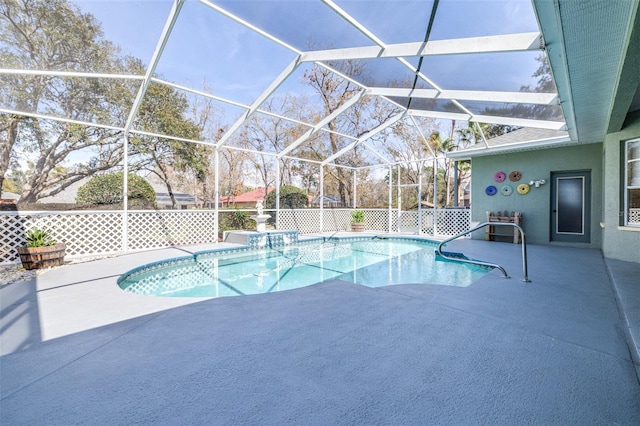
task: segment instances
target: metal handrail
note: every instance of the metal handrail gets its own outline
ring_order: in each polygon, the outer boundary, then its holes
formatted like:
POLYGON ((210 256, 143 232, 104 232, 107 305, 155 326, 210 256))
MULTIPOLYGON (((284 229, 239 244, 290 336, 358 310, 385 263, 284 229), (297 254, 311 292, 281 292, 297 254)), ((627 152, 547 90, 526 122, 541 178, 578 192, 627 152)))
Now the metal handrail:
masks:
POLYGON ((442 247, 448 243, 454 240, 488 226, 509 226, 517 228, 521 235, 522 239, 523 277, 521 281, 526 282, 530 282, 528 275, 527 261, 526 238, 524 231, 520 226, 514 223, 506 222, 484 222, 473 228, 441 242, 436 249, 438 255, 446 259, 469 263, 482 266, 492 267, 498 269, 502 272, 504 278, 510 278, 506 270, 500 265, 489 262, 448 256, 442 252, 442 247))

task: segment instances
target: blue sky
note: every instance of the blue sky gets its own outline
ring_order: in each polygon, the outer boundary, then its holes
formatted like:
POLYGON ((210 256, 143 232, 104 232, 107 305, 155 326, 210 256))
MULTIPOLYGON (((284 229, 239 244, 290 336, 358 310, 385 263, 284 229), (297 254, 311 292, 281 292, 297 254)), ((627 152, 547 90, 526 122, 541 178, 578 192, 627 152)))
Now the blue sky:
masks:
MULTIPOLYGON (((206 82, 215 95, 250 105, 294 58, 295 54, 194 0, 188 0, 183 7, 156 71, 167 80, 198 89, 206 82)), ((372 45, 369 40, 320 2, 313 0, 233 0, 213 1, 224 8, 299 49, 308 50, 310 45, 323 48, 372 45)), ((441 0, 431 35, 432 40, 522 32, 538 31, 530 0, 441 0)), ((101 22, 106 37, 127 52, 148 64, 173 4, 172 0, 75 0, 82 10, 91 13, 101 22)), ((427 58, 423 70, 442 88, 455 89, 519 90, 520 86, 532 82, 530 77, 537 65, 533 53, 427 58)), ((432 0, 338 0, 337 4, 369 28, 386 43, 422 41, 432 5, 432 0)), ((400 69, 405 77, 408 72, 393 60, 375 69, 380 81, 389 80, 400 69)), ((301 84, 299 76, 289 80, 279 91, 310 92, 309 88, 301 84)))
MULTIPOLYGON (((188 0, 182 9, 160 67, 174 80, 216 77, 227 80, 249 77, 259 80, 261 75, 275 75, 294 57, 291 53, 194 0, 188 0), (246 67, 232 66, 242 60, 246 67), (251 70, 247 69, 250 62, 254 65, 251 70), (199 70, 192 69, 199 65, 203 66, 199 70)), ((317 1, 301 0, 227 1, 216 2, 274 35, 302 50, 307 50, 310 43, 328 47, 358 46, 371 44, 367 39, 317 1)), ((431 35, 431 40, 532 31, 538 30, 529 0, 505 1, 501 0, 441 0, 431 35)), ((164 25, 173 2, 169 0, 75 0, 82 9, 93 14, 102 24, 106 37, 143 61, 148 62, 164 25)), ((422 41, 432 1, 411 1, 357 0, 337 3, 364 24, 386 43, 422 41)))

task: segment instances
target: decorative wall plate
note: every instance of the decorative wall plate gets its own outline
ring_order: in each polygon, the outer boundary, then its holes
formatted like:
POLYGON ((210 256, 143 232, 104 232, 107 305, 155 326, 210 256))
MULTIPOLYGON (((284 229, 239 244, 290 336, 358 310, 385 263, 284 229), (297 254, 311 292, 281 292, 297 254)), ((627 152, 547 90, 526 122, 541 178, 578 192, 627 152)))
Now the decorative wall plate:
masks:
POLYGON ((517 188, 517 192, 522 195, 526 195, 529 191, 530 190, 530 186, 527 184, 519 184, 517 188))
POLYGON ((487 195, 492 196, 496 194, 497 193, 497 189, 495 186, 491 185, 486 187, 485 192, 487 195))
POLYGON ((509 196, 512 194, 513 190, 513 188, 509 185, 503 185, 500 189, 501 194, 504 196, 509 196))
POLYGON ((494 176, 494 180, 497 182, 502 182, 506 179, 506 175, 504 172, 500 171, 498 172, 496 172, 494 176))
POLYGON ((516 170, 514 170, 509 174, 509 178, 512 182, 516 182, 520 180, 522 176, 521 172, 516 170))

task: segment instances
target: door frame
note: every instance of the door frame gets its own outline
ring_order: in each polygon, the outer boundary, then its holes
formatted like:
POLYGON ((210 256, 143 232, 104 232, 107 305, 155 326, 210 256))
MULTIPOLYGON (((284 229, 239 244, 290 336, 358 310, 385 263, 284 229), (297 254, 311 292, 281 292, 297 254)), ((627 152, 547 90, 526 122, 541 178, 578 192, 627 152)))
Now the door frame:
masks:
POLYGON ((591 225, 591 170, 577 170, 575 171, 565 171, 551 172, 550 177, 551 182, 550 199, 550 241, 554 242, 591 243, 590 233, 591 225), (582 192, 582 233, 566 232, 558 232, 557 229, 558 222, 557 218, 558 214, 558 193, 557 189, 559 179, 568 179, 571 178, 579 178, 583 179, 582 192))

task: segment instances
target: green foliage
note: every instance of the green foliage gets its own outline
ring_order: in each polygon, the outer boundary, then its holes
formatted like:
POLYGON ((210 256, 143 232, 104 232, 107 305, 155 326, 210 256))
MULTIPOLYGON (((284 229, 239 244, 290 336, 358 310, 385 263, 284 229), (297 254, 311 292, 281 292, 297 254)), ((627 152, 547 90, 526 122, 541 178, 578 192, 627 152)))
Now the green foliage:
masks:
MULTIPOLYGON (((143 70, 142 63, 134 70, 134 60, 123 55, 117 47, 105 38, 99 21, 70 1, 60 0, 32 0, 10 1, 0 1, 0 63, 9 68, 113 73, 118 74, 136 74, 143 70)), ((22 190, 21 203, 33 203, 44 197, 53 195, 85 177, 114 167, 120 163, 122 156, 122 133, 113 129, 87 128, 80 125, 5 114, 0 117, 0 128, 8 130, 0 133, 0 182, 12 159, 2 151, 9 149, 15 155, 16 147, 34 156, 34 168, 22 190), (61 174, 58 165, 71 161, 74 153, 81 153, 86 160, 70 165, 61 174)), ((71 117, 78 121, 114 124, 124 122, 139 83, 122 79, 89 79, 85 78, 23 75, 4 76, 0 91, 0 103, 11 109, 36 112, 43 108, 61 117, 71 117)))
MULTIPOLYGON (((280 200, 280 209, 295 209, 308 207, 308 198, 307 194, 304 190, 294 186, 288 185, 284 185, 280 187, 279 201, 280 200)), ((265 208, 270 209, 276 208, 276 191, 271 191, 265 198, 265 208)))
POLYGON ((365 219, 365 213, 361 210, 353 210, 351 213, 351 223, 364 223, 365 219))
MULTIPOLYGON (((116 204, 122 203, 123 199, 123 172, 116 172, 103 175, 95 176, 90 180, 79 188, 76 199, 76 202, 80 204, 95 204, 99 205, 116 204)), ((155 208, 156 198, 154 188, 143 178, 134 174, 128 174, 128 199, 130 207, 148 207, 155 208)))
MULTIPOLYGON (((173 171, 192 174, 200 184, 205 182, 209 169, 211 149, 203 145, 194 143, 187 143, 170 139, 146 135, 136 135, 130 140, 131 157, 135 159, 138 166, 153 173, 165 183, 168 192, 172 192, 171 187, 175 184, 173 171)), ((189 113, 189 101, 186 96, 165 85, 151 83, 148 88, 139 111, 136 125, 146 131, 156 134, 166 134, 193 140, 201 140, 202 128, 187 117, 189 113)))
POLYGON ((28 231, 26 235, 27 247, 39 247, 52 246, 56 244, 56 241, 51 238, 46 230, 35 228, 28 231))
POLYGON ((2 183, 2 192, 5 192, 18 193, 20 190, 17 183, 11 179, 7 178, 6 177, 2 183))
POLYGON ((248 229, 251 225, 251 221, 247 212, 241 211, 234 211, 232 212, 221 212, 219 216, 219 220, 218 227, 219 234, 221 234, 225 231, 232 230, 241 230, 248 229))
POLYGON ((231 226, 237 229, 247 229, 249 222, 249 216, 247 212, 241 211, 234 211, 231 216, 231 226))

